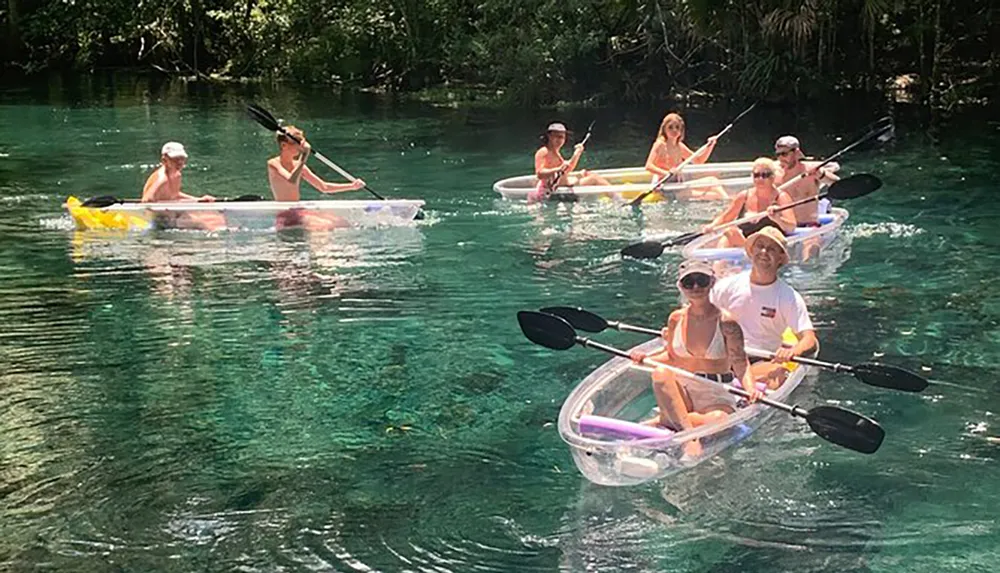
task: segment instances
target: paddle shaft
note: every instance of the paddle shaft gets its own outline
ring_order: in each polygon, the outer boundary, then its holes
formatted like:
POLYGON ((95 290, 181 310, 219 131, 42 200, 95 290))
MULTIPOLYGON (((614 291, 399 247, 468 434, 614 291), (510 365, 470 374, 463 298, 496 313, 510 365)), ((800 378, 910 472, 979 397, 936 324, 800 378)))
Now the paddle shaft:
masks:
MULTIPOLYGON (((832 363, 805 357, 796 356, 791 358, 792 361, 799 363, 831 370, 837 372, 854 373, 854 369, 852 366, 839 363, 832 363)), ((748 354, 774 360, 775 354, 772 352, 746 346, 745 350, 748 354)))
MULTIPOLYGON (((768 211, 763 211, 726 223, 722 224, 705 231, 701 232, 694 237, 702 236, 711 233, 716 233, 723 230, 748 223, 754 222, 769 215, 768 211)), ((828 195, 828 190, 816 195, 808 197, 774 209, 774 213, 780 212, 800 206, 804 204, 823 199, 828 195)), ((779 193, 789 187, 791 183, 796 182, 799 177, 804 177, 805 173, 783 184, 778 189, 779 193)))
MULTIPOLYGON (((626 205, 630 207, 639 205, 646 197, 655 191, 670 177, 678 173, 698 156, 710 144, 706 143, 700 147, 691 155, 674 168, 668 171, 668 173, 655 182, 651 188, 638 196, 626 205)), ((723 130, 720 135, 726 131, 727 130, 723 130)), ((726 129, 732 126, 731 123, 726 129)))
MULTIPOLYGON (((794 362, 829 369, 838 372, 854 373, 851 366, 838 363, 831 363, 809 358, 796 356, 789 359, 794 362)), ((617 321, 613 321, 607 320, 608 327, 621 331, 631 332, 651 335, 659 337, 663 333, 653 329, 631 325, 617 321)), ((775 354, 771 352, 749 347, 744 348, 748 354, 773 359, 775 354)))
MULTIPOLYGON (((719 385, 718 381, 697 375, 682 369, 660 362, 646 358, 641 362, 648 366, 668 369, 675 374, 686 378, 710 384, 719 385)), ((596 342, 585 337, 575 336, 576 343, 586 347, 593 348, 631 360, 630 354, 623 350, 596 342)), ((786 412, 794 416, 807 417, 808 411, 798 406, 786 404, 762 397, 756 401, 786 412)), ((749 398, 750 394, 744 390, 733 387, 727 384, 722 384, 721 387, 730 393, 745 398, 749 398)))
MULTIPOLYGON (((312 150, 310 153, 323 163, 353 183, 357 179, 316 150, 312 150)), ((283 126, 278 126, 278 131, 287 137, 300 144, 303 143, 301 139, 291 134, 283 126)), ((366 184, 365 189, 371 193, 375 197, 381 200, 385 200, 385 198, 373 190, 366 184)))
MULTIPOLYGON (((824 160, 811 171, 815 172, 860 145, 891 128, 891 124, 885 127, 873 129, 857 140, 824 160)), ((747 223, 756 221, 768 215, 766 210, 704 231, 696 236, 701 236, 710 232, 715 232, 747 223)), ((812 201, 817 201, 827 196, 827 191, 795 202, 775 210, 776 212, 799 206, 812 201)), ((785 190, 798 181, 810 175, 804 172, 781 184, 778 188, 779 193, 785 190)))
MULTIPOLYGON (((550 195, 555 193, 559 186, 559 182, 562 178, 566 171, 563 170, 559 170, 556 174, 554 178, 554 182, 549 191, 550 195)), ((594 122, 592 121, 584 138, 580 144, 585 146, 589 139, 591 135, 592 129, 594 122)))
MULTIPOLYGON (((643 193, 626 205, 630 206, 634 206, 638 205, 649 195, 655 191, 670 177, 680 172, 685 167, 707 147, 710 143, 706 142, 686 159, 673 169, 668 170, 668 173, 662 177, 647 191, 643 193)), ((738 121, 752 110, 757 105, 754 103, 735 118, 715 136, 716 141, 731 129, 738 121)))

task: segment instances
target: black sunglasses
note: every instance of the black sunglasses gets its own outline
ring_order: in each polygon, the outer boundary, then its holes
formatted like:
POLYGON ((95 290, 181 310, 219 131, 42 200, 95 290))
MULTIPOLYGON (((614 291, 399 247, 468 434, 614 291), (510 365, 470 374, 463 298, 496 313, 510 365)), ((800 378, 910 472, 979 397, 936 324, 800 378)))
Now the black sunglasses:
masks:
POLYGON ((701 273, 693 273, 686 276, 680 280, 681 287, 687 290, 695 289, 695 287, 706 288, 711 284, 711 276, 701 273))
POLYGON ((773 177, 774 174, 773 171, 768 170, 768 171, 753 172, 751 176, 755 179, 767 179, 773 177))

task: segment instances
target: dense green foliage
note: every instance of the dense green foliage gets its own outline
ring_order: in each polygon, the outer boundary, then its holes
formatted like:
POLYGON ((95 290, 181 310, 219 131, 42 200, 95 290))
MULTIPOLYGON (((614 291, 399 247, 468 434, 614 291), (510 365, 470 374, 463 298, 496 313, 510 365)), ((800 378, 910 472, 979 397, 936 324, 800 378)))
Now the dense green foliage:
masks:
POLYGON ((995 96, 1000 82, 1000 3, 992 0, 678 0, 507 0, 499 3, 456 0, 6 0, 0 18, 5 34, 3 62, 30 70, 109 66, 152 67, 173 73, 211 77, 266 77, 406 90, 448 85, 471 86, 500 91, 513 102, 540 104, 591 97, 628 101, 656 100, 671 93, 699 91, 747 96, 802 97, 835 89, 881 90, 905 84, 918 100, 943 107, 995 96))

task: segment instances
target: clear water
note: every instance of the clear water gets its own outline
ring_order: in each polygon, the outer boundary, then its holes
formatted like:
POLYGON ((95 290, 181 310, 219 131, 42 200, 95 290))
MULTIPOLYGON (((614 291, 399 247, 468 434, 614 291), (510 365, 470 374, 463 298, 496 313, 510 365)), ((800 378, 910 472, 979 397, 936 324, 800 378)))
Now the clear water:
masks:
MULTIPOLYGON (((575 304, 639 324, 657 324, 677 301, 668 270, 678 255, 652 263, 619 260, 616 250, 646 230, 692 228, 709 208, 659 204, 642 216, 607 205, 529 208, 496 200, 491 182, 528 171, 536 132, 553 113, 468 110, 335 97, 316 92, 209 90, 123 79, 3 89, 0 95, 0 570, 350 571, 989 571, 1000 561, 1000 533, 995 518, 1000 400, 995 393, 1000 339, 996 173, 1000 165, 1000 123, 979 116, 956 123, 936 147, 903 118, 893 148, 844 161, 845 171, 874 171, 886 181, 882 192, 849 204, 847 261, 791 276, 809 300, 827 359, 858 363, 873 357, 922 371, 936 383, 922 395, 892 394, 825 371, 806 381, 795 396, 802 405, 834 403, 877 417, 889 434, 879 454, 864 457, 821 441, 796 420, 779 416, 735 450, 668 483, 625 489, 591 487, 577 473, 552 424, 569 389, 607 357, 581 348, 558 353, 530 345, 517 330, 514 312, 550 304, 575 304), (264 162, 274 143, 241 109, 251 98, 305 128, 316 148, 388 196, 426 199, 429 219, 413 228, 306 234, 174 232, 127 238, 75 234, 59 207, 67 195, 136 195, 164 140, 181 140, 193 155, 184 182, 190 192, 232 195, 264 191, 264 162)), ((780 132, 795 131, 815 155, 831 151, 869 117, 845 102, 837 112, 756 111, 719 146, 717 160, 753 158, 780 132)), ((598 118, 586 158, 592 167, 639 164, 659 118, 612 110, 563 113, 576 126, 598 118)), ((733 110, 687 113, 693 140, 724 124, 733 110)), ((625 347, 639 340, 615 332, 600 339, 625 347)))

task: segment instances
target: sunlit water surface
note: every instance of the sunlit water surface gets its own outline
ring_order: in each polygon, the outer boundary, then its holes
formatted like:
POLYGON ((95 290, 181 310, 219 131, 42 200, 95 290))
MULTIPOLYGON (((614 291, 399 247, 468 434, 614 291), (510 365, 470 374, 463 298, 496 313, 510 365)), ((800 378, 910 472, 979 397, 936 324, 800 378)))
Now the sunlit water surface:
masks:
MULTIPOLYGON (((851 203, 841 260, 788 274, 809 302, 828 359, 857 363, 874 357, 920 371, 935 382, 922 396, 876 390, 845 376, 820 371, 794 394, 801 405, 837 404, 880 420, 889 435, 878 454, 865 457, 819 440, 798 420, 778 416, 737 449, 674 480, 625 490, 591 486, 578 474, 553 425, 563 397, 606 356, 579 348, 559 353, 532 346, 516 328, 515 311, 571 303, 638 324, 658 324, 677 300, 672 275, 676 252, 654 262, 622 261, 616 250, 647 231, 694 229, 713 208, 669 203, 650 206, 643 215, 609 204, 530 207, 498 201, 491 182, 528 171, 537 129, 553 115, 386 104, 316 93, 207 91, 134 82, 52 85, 0 91, 0 570, 475 571, 992 571, 1000 560, 1000 532, 996 523, 1000 332, 1000 233, 996 231, 1000 124, 978 119, 959 124, 936 147, 903 121, 893 146, 844 160, 845 172, 872 171, 886 182, 881 192, 851 203), (135 196, 165 140, 182 140, 192 154, 184 185, 190 192, 223 195, 265 192, 264 161, 273 150, 272 137, 243 116, 242 105, 253 98, 306 130, 314 146, 388 196, 426 199, 428 218, 414 227, 325 233, 161 232, 132 237, 74 232, 60 207, 67 194, 135 196)), ((719 144, 716 160, 751 159, 782 132, 796 132, 813 154, 830 153, 863 123, 847 105, 841 114, 756 112, 719 144)), ((656 116, 582 110, 564 114, 576 126, 598 117, 586 158, 590 167, 640 164, 657 122, 656 116)), ((689 137, 696 141, 727 122, 734 110, 689 111, 689 137)), ((608 334, 600 338, 623 347, 640 341, 634 335, 608 334)))

